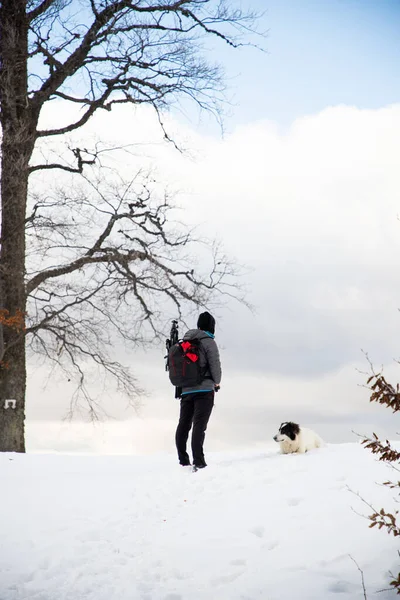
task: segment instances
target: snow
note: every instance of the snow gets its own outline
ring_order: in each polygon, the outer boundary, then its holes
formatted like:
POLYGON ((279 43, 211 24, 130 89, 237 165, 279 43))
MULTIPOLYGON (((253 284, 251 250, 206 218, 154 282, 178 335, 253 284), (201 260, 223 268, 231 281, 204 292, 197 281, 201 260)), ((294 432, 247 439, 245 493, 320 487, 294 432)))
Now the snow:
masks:
MULTIPOLYGON (((368 597, 373 598, 378 590, 388 587, 389 570, 396 572, 398 542, 385 532, 369 528, 364 516, 372 511, 358 496, 379 508, 393 508, 393 492, 377 484, 391 476, 386 467, 358 444, 333 445, 301 455, 279 455, 276 446, 266 446, 264 451, 207 454, 209 467, 194 474, 178 465, 174 455, 147 456, 94 456, 51 454, 0 454, 0 600, 194 600, 356 600, 365 598, 358 566, 363 570, 368 597)), ((392 590, 375 596, 382 600, 397 597, 392 590)))

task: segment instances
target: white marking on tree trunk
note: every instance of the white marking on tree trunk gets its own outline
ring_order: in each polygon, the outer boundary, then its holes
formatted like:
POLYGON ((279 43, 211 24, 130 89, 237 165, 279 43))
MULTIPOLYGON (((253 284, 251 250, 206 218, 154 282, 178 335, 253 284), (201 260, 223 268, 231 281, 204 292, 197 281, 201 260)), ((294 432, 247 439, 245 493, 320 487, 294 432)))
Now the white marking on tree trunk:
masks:
POLYGON ((17 401, 14 399, 6 399, 4 404, 4 408, 7 409, 9 408, 16 409, 16 405, 17 401))

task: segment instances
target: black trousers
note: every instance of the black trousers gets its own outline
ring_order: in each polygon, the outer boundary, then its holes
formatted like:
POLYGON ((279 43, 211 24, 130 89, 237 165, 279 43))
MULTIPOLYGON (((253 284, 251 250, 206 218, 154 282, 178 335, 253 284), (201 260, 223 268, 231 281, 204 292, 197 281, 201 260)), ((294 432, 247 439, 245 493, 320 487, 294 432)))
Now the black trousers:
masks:
POLYGON ((208 392, 200 392, 186 395, 181 399, 180 410, 180 416, 175 438, 179 461, 183 465, 190 463, 189 456, 186 449, 187 442, 190 430, 193 424, 191 443, 193 460, 193 464, 200 465, 205 463, 203 447, 207 426, 214 404, 214 391, 208 392))

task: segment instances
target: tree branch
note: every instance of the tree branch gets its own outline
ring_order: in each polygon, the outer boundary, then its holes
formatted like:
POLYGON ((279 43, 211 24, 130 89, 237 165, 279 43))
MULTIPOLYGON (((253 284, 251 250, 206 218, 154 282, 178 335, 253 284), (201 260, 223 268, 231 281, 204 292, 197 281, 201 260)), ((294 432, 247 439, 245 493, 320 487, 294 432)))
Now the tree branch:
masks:
POLYGON ((241 46, 236 37, 218 29, 218 25, 229 25, 237 31, 248 22, 253 22, 257 15, 228 8, 222 0, 215 8, 213 13, 205 10, 202 3, 195 0, 161 1, 146 5, 130 0, 117 0, 100 3, 90 0, 93 17, 89 26, 75 25, 70 31, 62 24, 68 34, 67 39, 53 48, 38 34, 35 52, 43 55, 44 64, 49 67, 49 74, 40 87, 31 94, 29 103, 32 114, 38 117, 42 105, 52 98, 57 97, 87 107, 83 116, 74 122, 62 127, 37 132, 38 137, 61 135, 75 130, 85 125, 98 108, 110 110, 113 104, 124 103, 149 103, 156 107, 166 103, 167 95, 172 98, 175 92, 188 95, 202 107, 206 106, 212 111, 214 101, 211 92, 222 93, 221 74, 218 68, 208 64, 195 54, 201 49, 201 34, 215 36, 233 47, 241 46), (90 82, 90 99, 88 94, 78 98, 63 89, 67 81, 85 69, 90 82), (64 57, 66 48, 71 45, 69 57, 64 57))
MULTIPOLYGON (((163 13, 179 11, 181 5, 185 4, 188 0, 181 0, 172 4, 167 4, 144 6, 140 6, 129 0, 119 0, 106 6, 102 11, 94 13, 94 20, 84 36, 80 45, 72 53, 63 64, 58 67, 54 71, 35 94, 31 100, 32 106, 39 104, 41 105, 54 93, 60 88, 68 77, 72 75, 81 67, 84 62, 85 58, 97 40, 97 37, 102 28, 114 17, 121 13, 126 9, 130 9, 134 12, 141 13, 151 13, 161 12, 163 13)), ((134 29, 133 25, 130 29, 134 29)))
POLYGON ((104 253, 100 256, 85 256, 78 259, 69 264, 40 272, 27 283, 26 290, 27 295, 28 295, 45 281, 75 272, 87 265, 92 264, 107 264, 111 262, 119 262, 123 263, 138 260, 145 260, 146 256, 144 252, 133 251, 123 254, 111 248, 107 253, 104 253))
POLYGON ((27 15, 30 23, 46 12, 56 1, 57 0, 43 0, 41 4, 34 9, 29 12, 27 15))
POLYGON ((85 165, 94 165, 97 159, 98 153, 96 152, 93 153, 79 148, 73 148, 72 151, 77 161, 77 166, 73 167, 59 163, 50 163, 34 165, 28 168, 30 173, 40 170, 47 170, 58 169, 63 170, 67 172, 72 173, 82 174, 85 165), (89 160, 88 158, 83 158, 82 153, 93 156, 89 160))
POLYGON ((349 558, 353 561, 357 568, 360 573, 363 591, 364 600, 367 600, 367 596, 365 584, 364 574, 362 570, 354 558, 350 555, 349 554, 349 558))

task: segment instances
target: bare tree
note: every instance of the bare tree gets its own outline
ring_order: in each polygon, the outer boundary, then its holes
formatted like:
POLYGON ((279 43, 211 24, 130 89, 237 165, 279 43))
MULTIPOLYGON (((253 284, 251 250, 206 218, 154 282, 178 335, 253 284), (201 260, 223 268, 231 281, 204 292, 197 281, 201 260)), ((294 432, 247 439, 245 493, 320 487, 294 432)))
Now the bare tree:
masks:
MULTIPOLYGON (((40 203, 33 214, 27 215, 28 181, 30 174, 41 169, 82 173, 84 166, 96 158, 76 147, 73 152, 75 162, 72 167, 61 160, 31 164, 32 153, 39 140, 53 138, 80 129, 100 109, 109 110, 119 103, 150 104, 156 110, 162 124, 160 111, 181 98, 191 98, 202 108, 217 111, 222 99, 223 87, 220 69, 206 60, 202 45, 210 38, 238 47, 242 34, 251 30, 254 16, 231 7, 229 1, 184 0, 2 0, 0 10, 0 90, 2 138, 1 189, 2 217, 0 267, 0 288, 1 306, 11 318, 18 313, 26 314, 28 294, 35 294, 36 301, 48 297, 48 310, 52 315, 57 304, 57 286, 61 277, 78 272, 82 265, 91 265, 95 278, 106 263, 113 266, 113 277, 129 276, 129 263, 146 264, 148 270, 160 269, 155 257, 150 261, 134 240, 125 237, 123 250, 104 246, 108 230, 86 250, 87 254, 51 271, 39 272, 26 280, 26 225, 44 217, 40 203), (39 116, 51 100, 80 108, 80 113, 76 119, 53 128, 39 129, 39 116), (45 292, 45 282, 51 284, 45 292)), ((23 452, 26 379, 25 330, 5 327, 2 331, 5 363, 9 366, 1 370, 0 391, 0 450, 23 452), (7 399, 16 400, 16 409, 5 409, 7 399)), ((43 330, 55 340, 57 334, 49 330, 50 323, 43 320, 27 324, 26 332, 33 334, 37 342, 44 344, 43 330)), ((108 227, 113 227, 123 219, 115 214, 108 227)), ((66 334, 57 339, 66 352, 66 334)), ((67 314, 63 309, 57 317, 60 324, 67 314)))
MULTIPOLYGON (((368 379, 367 384, 371 392, 370 401, 375 402, 390 409, 395 413, 400 412, 400 388, 399 384, 393 385, 387 381, 382 373, 376 373, 370 361, 372 373, 368 379)), ((399 478, 400 470, 400 453, 387 439, 384 443, 374 432, 371 438, 365 438, 362 442, 365 447, 378 457, 380 461, 387 462, 391 467, 397 480, 393 481, 389 480, 383 483, 384 485, 399 492, 400 488, 400 482, 399 478)), ((400 536, 400 528, 399 515, 398 511, 387 512, 384 508, 376 509, 371 507, 373 511, 369 517, 371 528, 375 527, 386 530, 389 534, 395 537, 400 536)), ((390 586, 400 594, 400 571, 397 575, 391 574, 390 586)))
POLYGON ((214 294, 234 295, 241 298, 236 278, 236 268, 216 246, 196 238, 194 232, 176 220, 172 199, 168 192, 162 191, 150 174, 140 172, 128 183, 119 178, 104 177, 100 169, 92 168, 91 177, 82 176, 80 185, 58 189, 44 197, 35 198, 27 232, 28 245, 27 278, 28 311, 26 332, 31 348, 65 370, 69 378, 79 374, 77 391, 72 400, 71 411, 82 405, 81 399, 94 418, 99 410, 86 388, 86 364, 93 363, 115 379, 121 391, 132 400, 138 393, 136 381, 129 370, 113 357, 109 350, 117 339, 131 347, 142 346, 151 338, 159 339, 166 314, 183 315, 182 309, 184 305, 206 306, 214 294))

